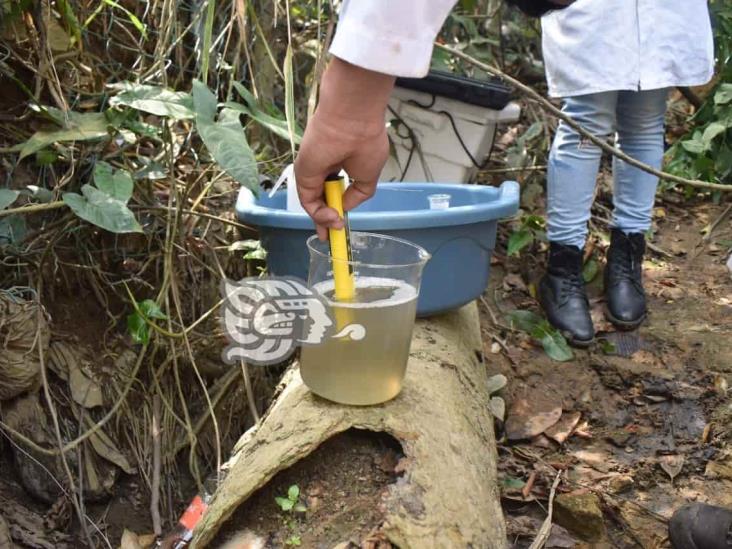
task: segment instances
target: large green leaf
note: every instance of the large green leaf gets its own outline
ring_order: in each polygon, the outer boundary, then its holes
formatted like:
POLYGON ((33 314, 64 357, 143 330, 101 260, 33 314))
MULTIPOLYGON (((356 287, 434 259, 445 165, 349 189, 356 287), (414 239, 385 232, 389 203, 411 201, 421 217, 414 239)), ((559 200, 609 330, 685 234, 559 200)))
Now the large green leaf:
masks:
POLYGON ((695 139, 687 140, 681 142, 681 146, 687 151, 693 154, 701 154, 705 151, 705 146, 703 142, 699 140, 695 139))
POLYGON ((0 210, 4 209, 11 205, 17 198, 19 196, 20 192, 16 190, 6 189, 2 188, 4 189, 0 189, 0 210))
POLYGON ((114 233, 143 232, 134 216, 125 203, 86 183, 81 190, 83 195, 67 192, 62 195, 63 200, 77 216, 95 225, 114 233))
MULTIPOLYGON (((244 100, 246 104, 245 110, 243 112, 248 115, 261 125, 269 129, 274 133, 286 139, 289 139, 289 131, 285 115, 275 107, 271 105, 267 106, 260 106, 257 100, 251 92, 239 82, 233 82, 234 87, 244 100)), ((301 142, 303 130, 295 123, 294 130, 294 138, 296 143, 301 142)), ((236 102, 231 104, 243 107, 236 102)), ((226 103, 225 106, 230 106, 226 103)))
POLYGON ((217 108, 217 103, 216 96, 209 90, 207 86, 195 78, 192 84, 192 96, 196 120, 197 124, 201 121, 213 123, 216 116, 217 108))
POLYGON ((519 252, 519 251, 533 242, 534 236, 532 232, 528 229, 520 229, 509 236, 507 251, 509 256, 513 255, 519 252))
POLYGON ((134 342, 145 344, 149 343, 150 328, 148 324, 148 320, 157 319, 163 320, 167 318, 155 301, 147 299, 138 303, 135 311, 127 317, 127 324, 128 330, 134 342))
POLYGON ((706 128, 703 133, 702 137, 702 141, 706 150, 710 148, 712 141, 719 135, 723 133, 727 130, 727 126, 720 122, 711 122, 706 128))
POLYGON ((191 94, 183 92, 177 92, 163 87, 125 82, 121 82, 107 86, 120 92, 109 101, 111 106, 127 106, 145 112, 178 120, 195 118, 191 94))
POLYGON ((94 174, 94 182, 97 188, 112 197, 126 204, 132 195, 134 183, 129 173, 123 169, 115 170, 110 164, 100 161, 96 163, 94 174))
POLYGON ((201 81, 193 80, 193 100, 196 113, 196 127, 209 152, 220 167, 241 184, 247 187, 256 193, 259 187, 259 179, 256 160, 254 154, 249 146, 242 126, 239 120, 240 113, 225 107, 220 114, 218 120, 215 120, 217 104, 215 96, 201 81))
POLYGON ((19 146, 20 154, 20 159, 32 154, 56 142, 77 141, 94 140, 108 135, 108 122, 104 113, 82 113, 68 112, 64 129, 54 130, 44 130, 36 132, 29 140, 19 146))
POLYGON ((543 318, 537 314, 527 310, 514 310, 509 313, 508 318, 512 326, 524 332, 531 333, 543 320, 543 318))
POLYGON ((716 156, 715 163, 715 169, 718 173, 718 177, 723 180, 732 172, 732 148, 723 145, 720 148, 716 156))
POLYGON ((547 355, 554 360, 562 362, 573 359, 573 354, 566 341, 559 331, 552 327, 547 321, 543 320, 531 333, 532 337, 540 341, 547 355))
POLYGON ((548 356, 553 359, 559 361, 566 361, 573 358, 573 354, 562 334, 548 323, 545 319, 533 312, 524 310, 516 310, 511 312, 508 316, 512 326, 529 334, 533 338, 540 342, 548 356))
POLYGON ((276 503, 280 506, 281 510, 286 512, 291 510, 294 506, 294 502, 287 498, 281 497, 275 497, 275 499, 276 503))

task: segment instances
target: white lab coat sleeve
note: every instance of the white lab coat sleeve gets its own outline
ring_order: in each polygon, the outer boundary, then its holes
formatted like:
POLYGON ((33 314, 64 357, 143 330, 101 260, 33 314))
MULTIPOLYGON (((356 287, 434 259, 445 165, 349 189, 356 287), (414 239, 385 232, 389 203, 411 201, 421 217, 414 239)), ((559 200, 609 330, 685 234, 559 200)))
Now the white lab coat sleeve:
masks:
POLYGON ((346 0, 342 7, 337 28, 330 50, 332 55, 363 68, 392 75, 407 77, 421 77, 426 75, 429 69, 434 40, 456 0, 346 0))

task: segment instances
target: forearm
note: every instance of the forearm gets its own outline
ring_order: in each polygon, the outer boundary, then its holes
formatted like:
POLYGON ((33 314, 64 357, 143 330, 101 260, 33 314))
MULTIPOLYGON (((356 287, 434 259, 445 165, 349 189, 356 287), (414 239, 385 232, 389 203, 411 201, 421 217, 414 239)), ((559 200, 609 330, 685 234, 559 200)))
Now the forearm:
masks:
POLYGON ((357 135, 371 135, 383 131, 384 123, 384 115, 390 95, 394 86, 395 77, 362 68, 337 58, 333 58, 323 76, 321 86, 317 115, 323 121, 330 124, 337 123, 344 123, 357 135))

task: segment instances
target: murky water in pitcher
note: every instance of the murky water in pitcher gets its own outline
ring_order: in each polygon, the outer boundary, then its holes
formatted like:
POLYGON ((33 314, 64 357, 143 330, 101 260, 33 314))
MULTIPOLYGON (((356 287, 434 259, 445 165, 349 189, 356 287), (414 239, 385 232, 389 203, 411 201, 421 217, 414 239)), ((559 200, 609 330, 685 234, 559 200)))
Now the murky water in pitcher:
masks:
POLYGON ((331 317, 336 326, 336 332, 348 325, 359 324, 366 329, 362 340, 354 340, 349 337, 325 339, 320 345, 303 345, 301 353, 301 374, 306 385, 315 393, 330 400, 346 404, 365 405, 383 402, 395 397, 400 392, 406 368, 417 303, 417 292, 414 287, 402 281, 384 278, 365 277, 356 279, 356 299, 351 303, 340 303, 333 300, 333 281, 325 281, 315 285, 313 289, 329 300, 331 317))

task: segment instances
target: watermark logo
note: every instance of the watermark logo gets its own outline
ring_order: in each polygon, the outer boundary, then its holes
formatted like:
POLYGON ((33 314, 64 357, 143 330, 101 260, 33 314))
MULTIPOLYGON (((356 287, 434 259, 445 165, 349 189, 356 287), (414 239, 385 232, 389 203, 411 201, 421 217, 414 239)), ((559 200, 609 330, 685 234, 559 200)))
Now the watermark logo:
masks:
POLYGON ((241 360, 254 364, 266 365, 280 362, 288 357, 297 346, 321 344, 327 338, 347 338, 360 341, 365 335, 364 326, 357 324, 348 324, 337 333, 331 334, 336 325, 330 315, 330 307, 323 297, 310 289, 300 279, 290 277, 248 278, 238 281, 225 280, 220 289, 225 302, 222 309, 222 323, 229 343, 221 355, 227 364, 233 364, 241 360))

